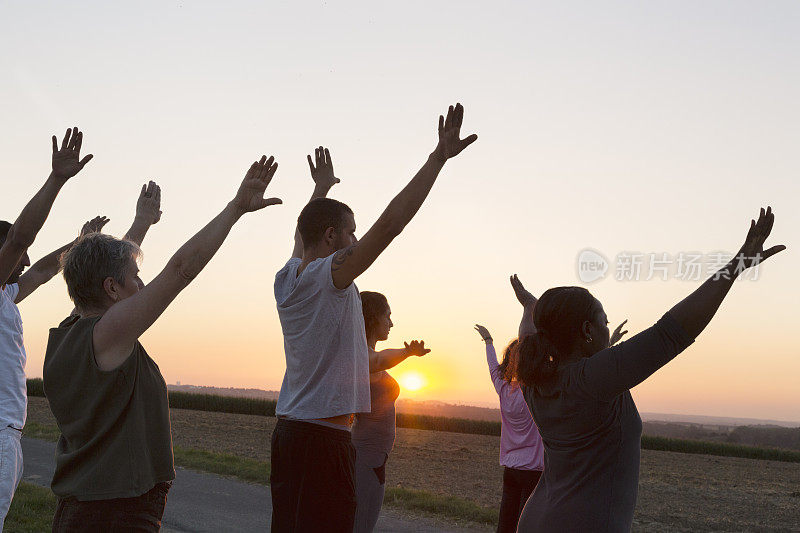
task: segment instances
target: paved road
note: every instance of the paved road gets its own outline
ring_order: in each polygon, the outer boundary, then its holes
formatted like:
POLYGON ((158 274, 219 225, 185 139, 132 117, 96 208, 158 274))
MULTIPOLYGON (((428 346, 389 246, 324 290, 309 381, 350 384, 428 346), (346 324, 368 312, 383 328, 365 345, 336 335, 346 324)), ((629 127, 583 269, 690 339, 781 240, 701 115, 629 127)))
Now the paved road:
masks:
MULTIPOLYGON (((163 521, 163 532, 252 532, 268 530, 271 511, 271 502, 268 487, 239 481, 214 475, 178 468, 174 485, 170 491, 163 521)), ((54 471, 54 443, 23 437, 24 469, 24 481, 48 487, 54 471)), ((421 532, 442 532, 463 533, 472 530, 455 527, 428 519, 408 519, 391 510, 383 510, 376 531, 404 533, 421 532)))

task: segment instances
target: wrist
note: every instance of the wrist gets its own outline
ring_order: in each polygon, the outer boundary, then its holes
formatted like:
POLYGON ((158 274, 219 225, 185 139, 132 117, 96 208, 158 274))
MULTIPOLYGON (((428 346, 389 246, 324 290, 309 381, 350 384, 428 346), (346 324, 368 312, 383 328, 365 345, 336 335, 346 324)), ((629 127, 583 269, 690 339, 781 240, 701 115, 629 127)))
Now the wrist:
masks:
POLYGON ((447 157, 441 152, 443 152, 438 145, 435 150, 429 155, 428 161, 436 164, 440 166, 440 167, 444 165, 447 161, 447 157))
POLYGON ((225 209, 230 215, 234 217, 234 221, 239 219, 248 211, 241 206, 235 199, 228 203, 225 209))
POLYGON ((60 188, 66 183, 69 178, 60 176, 59 174, 52 170, 47 179, 47 182, 51 184, 60 188))

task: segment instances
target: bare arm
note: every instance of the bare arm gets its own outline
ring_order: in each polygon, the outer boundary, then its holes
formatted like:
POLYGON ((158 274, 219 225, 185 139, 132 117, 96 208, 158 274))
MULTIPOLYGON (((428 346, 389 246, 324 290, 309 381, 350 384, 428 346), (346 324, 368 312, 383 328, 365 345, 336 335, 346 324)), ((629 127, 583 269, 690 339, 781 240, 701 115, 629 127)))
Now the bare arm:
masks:
POLYGON ((715 314, 731 287, 735 279, 745 270, 787 248, 781 244, 764 250, 763 244, 771 232, 774 222, 774 215, 769 206, 765 211, 762 207, 758 221, 752 220, 745 242, 737 255, 725 266, 690 295, 673 307, 669 312, 684 329, 691 338, 695 338, 703 331, 715 314))
POLYGON ((436 148, 422 167, 403 190, 393 199, 375 223, 358 243, 336 253, 331 266, 334 285, 340 289, 346 288, 373 263, 394 238, 398 236, 415 215, 428 195, 446 161, 455 156, 477 139, 477 135, 473 134, 463 139, 459 138, 463 117, 463 107, 458 104, 449 108, 446 120, 443 116, 439 116, 439 141, 436 148))
POLYGON ((215 254, 224 241, 234 224, 246 213, 258 210, 267 206, 282 203, 278 198, 263 198, 264 193, 277 168, 273 158, 262 157, 260 162, 255 162, 247 173, 234 199, 209 223, 176 252, 159 275, 139 292, 113 305, 96 324, 93 337, 96 361, 102 370, 112 370, 122 364, 131 353, 138 337, 148 329, 182 290, 192 282, 215 254))
POLYGON ((370 350, 369 361, 369 371, 372 373, 390 369, 394 367, 412 355, 421 357, 432 351, 424 347, 424 341, 418 341, 414 340, 410 343, 404 343, 405 347, 401 349, 387 349, 379 351, 370 350))
MULTIPOLYGON (((315 199, 327 197, 329 190, 336 184, 340 182, 340 179, 335 177, 331 157, 328 149, 321 146, 315 150, 316 167, 310 155, 307 156, 311 175, 315 185, 309 202, 315 199)), ((295 230, 294 247, 292 257, 297 258, 301 258, 303 254, 303 245, 301 236, 298 229, 295 230)))
MULTIPOLYGON (((31 268, 20 277, 18 283, 19 287, 19 291, 15 299, 15 303, 19 303, 36 290, 37 288, 46 283, 57 274, 60 268, 60 259, 64 252, 73 246, 76 241, 72 241, 45 256, 31 266, 31 268)), ((108 218, 98 216, 84 224, 81 231, 80 236, 100 230, 109 222, 108 218)))
POLYGON ((518 332, 518 337, 521 341, 526 335, 532 335, 536 332, 536 328, 534 324, 533 313, 538 300, 530 292, 526 290, 516 274, 510 276, 510 281, 513 289, 518 300, 523 307, 523 312, 518 332))
POLYGON ((160 220, 162 213, 161 208, 161 188, 152 180, 147 184, 143 184, 136 206, 136 212, 134 220, 131 227, 126 233, 124 238, 133 241, 140 247, 150 226, 155 224, 160 220))
POLYGON ((80 160, 80 152, 82 141, 82 132, 75 128, 67 130, 59 150, 56 137, 52 136, 52 170, 44 185, 28 203, 22 211, 13 225, 9 230, 5 241, 0 249, 0 286, 4 285, 17 266, 20 260, 26 251, 33 243, 37 234, 41 229, 58 194, 65 183, 82 169, 93 156, 89 154, 80 160))

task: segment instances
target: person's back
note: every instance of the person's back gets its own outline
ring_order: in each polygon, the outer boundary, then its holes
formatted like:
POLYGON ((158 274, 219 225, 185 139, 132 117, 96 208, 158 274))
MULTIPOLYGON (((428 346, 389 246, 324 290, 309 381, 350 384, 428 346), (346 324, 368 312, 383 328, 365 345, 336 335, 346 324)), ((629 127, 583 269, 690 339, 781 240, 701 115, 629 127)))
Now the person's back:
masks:
POLYGON ((276 410, 278 416, 302 420, 327 418, 370 410, 369 365, 359 293, 354 282, 344 289, 337 289, 333 284, 331 273, 332 255, 312 261, 298 276, 297 271, 301 263, 301 258, 293 258, 276 274, 274 288, 278 311, 283 334, 287 368, 281 388, 276 410))
POLYGON ((530 514, 533 522, 525 522, 526 530, 585 530, 616 531, 625 529, 625 524, 630 524, 636 503, 641 432, 641 419, 629 392, 625 392, 608 402, 595 399, 583 392, 574 378, 581 370, 579 362, 559 371, 559 384, 551 394, 543 395, 535 388, 525 388, 524 392, 546 449, 544 471, 538 487, 531 497, 529 505, 544 511, 530 514))
POLYGON ((51 487, 54 493, 61 498, 71 497, 84 501, 137 497, 159 483, 171 481, 175 477, 166 384, 156 364, 147 354, 141 344, 137 342, 132 353, 121 366, 113 371, 102 371, 95 362, 92 347, 92 332, 100 316, 85 318, 73 315, 50 331, 43 369, 44 392, 61 431, 56 451, 56 467, 51 487))

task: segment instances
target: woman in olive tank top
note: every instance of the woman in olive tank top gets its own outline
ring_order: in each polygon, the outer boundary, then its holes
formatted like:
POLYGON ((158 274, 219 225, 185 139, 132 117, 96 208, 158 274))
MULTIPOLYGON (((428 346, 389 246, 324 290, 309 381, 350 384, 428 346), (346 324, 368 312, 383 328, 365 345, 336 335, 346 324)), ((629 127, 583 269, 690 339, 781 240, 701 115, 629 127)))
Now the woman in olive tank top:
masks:
POLYGON ((60 430, 52 489, 59 498, 52 531, 159 531, 170 483, 175 477, 166 384, 158 368, 138 340, 215 255, 231 229, 243 215, 281 201, 262 197, 278 165, 264 157, 250 167, 235 196, 216 218, 180 248, 154 280, 144 287, 138 275, 139 248, 134 242, 94 232, 82 238, 63 256, 62 265, 68 292, 78 312, 50 331, 43 372, 44 390, 60 430))
POLYGON ((367 342, 369 350, 371 413, 357 413, 352 430, 352 443, 356 450, 356 492, 357 506, 354 531, 358 533, 371 532, 376 525, 384 497, 386 463, 395 439, 395 424, 396 420, 395 403, 400 391, 399 385, 386 371, 413 355, 422 356, 430 352, 424 345, 424 341, 412 341, 400 349, 375 350, 377 342, 386 340, 393 324, 390 317, 391 310, 385 296, 377 292, 362 291, 361 296, 367 342))

